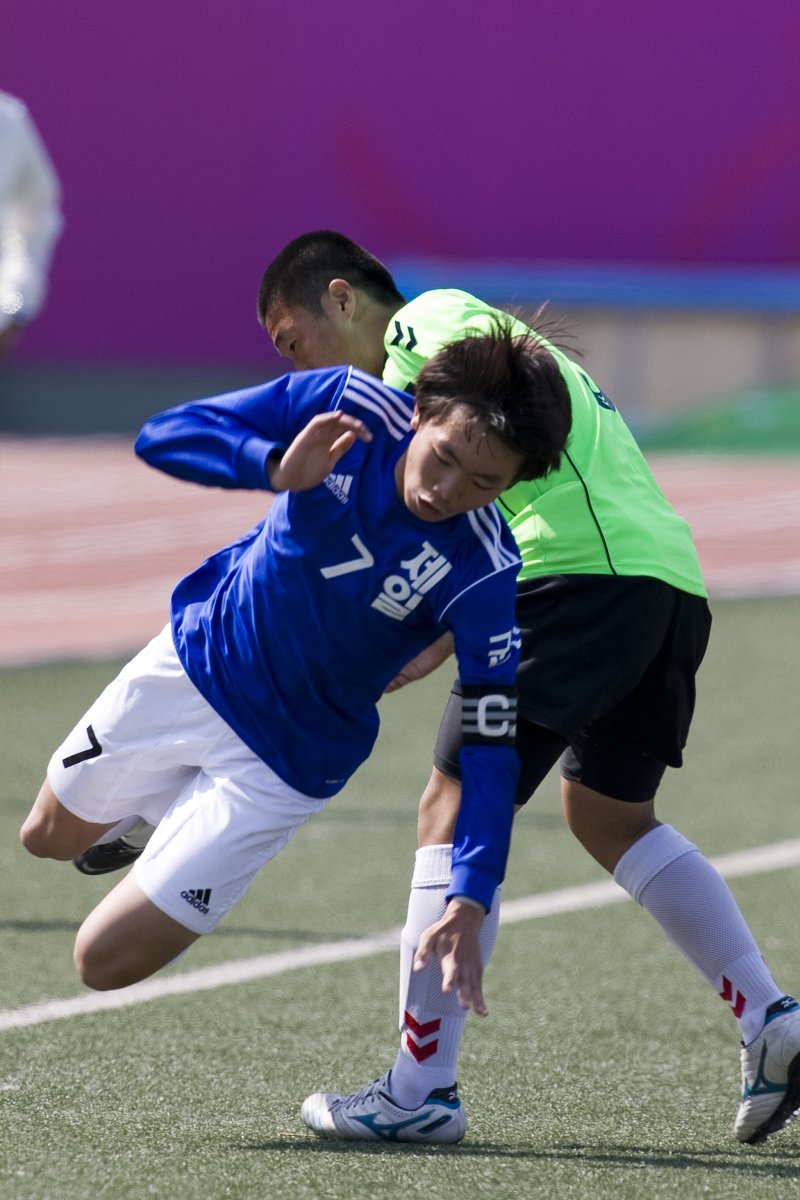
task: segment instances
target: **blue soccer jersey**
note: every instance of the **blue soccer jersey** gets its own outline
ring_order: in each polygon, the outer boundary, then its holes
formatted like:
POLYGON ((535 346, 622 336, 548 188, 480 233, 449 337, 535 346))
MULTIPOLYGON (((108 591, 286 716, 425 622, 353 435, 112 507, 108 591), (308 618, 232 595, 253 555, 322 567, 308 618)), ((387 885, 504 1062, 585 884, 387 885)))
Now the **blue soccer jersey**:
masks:
POLYGON ((148 463, 175 476, 206 485, 269 489, 267 457, 287 447, 315 414, 340 409, 359 417, 374 434, 371 443, 356 442, 321 485, 304 492, 277 494, 264 521, 240 540, 220 551, 180 582, 173 593, 171 616, 174 642, 187 675, 211 705, 255 753, 292 787, 317 798, 335 794, 371 752, 378 729, 377 703, 387 684, 410 659, 447 629, 452 632, 464 694, 463 798, 456 843, 452 892, 470 895, 488 906, 505 869, 518 764, 513 744, 516 707, 514 687, 520 645, 514 619, 518 551, 494 505, 433 524, 415 517, 398 496, 394 468, 411 440, 412 398, 350 367, 291 374, 264 385, 171 409, 146 423, 135 449, 148 463))

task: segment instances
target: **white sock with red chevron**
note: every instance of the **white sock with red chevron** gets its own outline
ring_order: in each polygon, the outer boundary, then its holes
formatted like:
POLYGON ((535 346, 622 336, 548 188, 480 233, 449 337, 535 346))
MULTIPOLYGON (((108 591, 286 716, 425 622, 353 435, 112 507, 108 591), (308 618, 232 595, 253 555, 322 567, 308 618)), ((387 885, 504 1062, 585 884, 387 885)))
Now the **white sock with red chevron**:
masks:
POLYGON ((696 968, 730 1007, 739 1025, 744 1043, 748 1044, 758 1035, 764 1023, 766 1008, 785 994, 775 982, 729 888, 717 871, 692 843, 671 826, 662 824, 637 841, 620 859, 614 872, 614 879, 655 918, 668 938, 696 968))
MULTIPOLYGON (((417 851, 406 922, 401 939, 399 1006, 401 1042, 390 1080, 391 1094, 400 1107, 417 1108, 433 1089, 452 1086, 456 1080, 458 1055, 467 1014, 460 1006, 455 995, 441 992, 441 974, 438 962, 434 960, 421 972, 412 971, 413 959, 421 933, 443 915, 446 905, 445 899, 451 876, 452 845, 423 846, 417 851)), ((483 924, 480 940, 484 968, 488 962, 496 939, 501 894, 498 887, 492 907, 483 924)))

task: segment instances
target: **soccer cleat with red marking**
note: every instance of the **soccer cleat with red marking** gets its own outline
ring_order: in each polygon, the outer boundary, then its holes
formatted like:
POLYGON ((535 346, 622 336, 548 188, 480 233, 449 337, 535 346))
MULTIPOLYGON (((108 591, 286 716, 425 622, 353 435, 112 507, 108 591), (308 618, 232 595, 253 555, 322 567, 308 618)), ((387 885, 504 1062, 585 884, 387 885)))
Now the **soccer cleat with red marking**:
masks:
POLYGON ((759 1036, 740 1052, 743 1087, 741 1102, 734 1125, 734 1133, 738 1140, 750 1144, 759 1144, 784 1127, 800 1110, 800 1005, 793 997, 785 996, 767 1009, 765 1023, 759 1036))
POLYGON ((315 1093, 306 1098, 301 1108, 301 1118, 311 1130, 323 1137, 362 1140, 439 1144, 457 1142, 463 1137, 467 1126, 466 1115, 457 1095, 457 1087, 434 1089, 420 1107, 410 1110, 399 1107, 388 1092, 389 1073, 353 1094, 315 1093))

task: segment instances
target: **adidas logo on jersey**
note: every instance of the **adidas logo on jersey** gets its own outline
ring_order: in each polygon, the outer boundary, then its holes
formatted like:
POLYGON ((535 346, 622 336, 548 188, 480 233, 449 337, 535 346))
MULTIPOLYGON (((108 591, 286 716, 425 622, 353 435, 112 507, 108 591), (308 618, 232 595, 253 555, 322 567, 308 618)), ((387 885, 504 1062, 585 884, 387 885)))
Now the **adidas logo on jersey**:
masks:
POLYGON ((326 477, 324 481, 325 485, 342 504, 348 503, 349 497, 349 493, 353 480, 353 476, 342 474, 332 474, 326 477))
POLYGON ((208 907, 211 895, 211 889, 205 888, 185 890, 181 892, 181 897, 188 903, 202 914, 205 915, 210 911, 208 907))

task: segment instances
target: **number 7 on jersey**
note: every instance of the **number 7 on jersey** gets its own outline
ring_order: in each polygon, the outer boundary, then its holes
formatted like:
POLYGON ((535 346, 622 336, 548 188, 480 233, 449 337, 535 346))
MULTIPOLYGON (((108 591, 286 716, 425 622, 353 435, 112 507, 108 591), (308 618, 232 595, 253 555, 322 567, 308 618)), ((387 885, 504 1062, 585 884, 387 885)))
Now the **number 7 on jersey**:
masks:
POLYGON ((328 579, 371 567, 374 563, 374 558, 358 535, 353 535, 351 539, 359 557, 331 566, 320 568, 323 577, 328 579))

